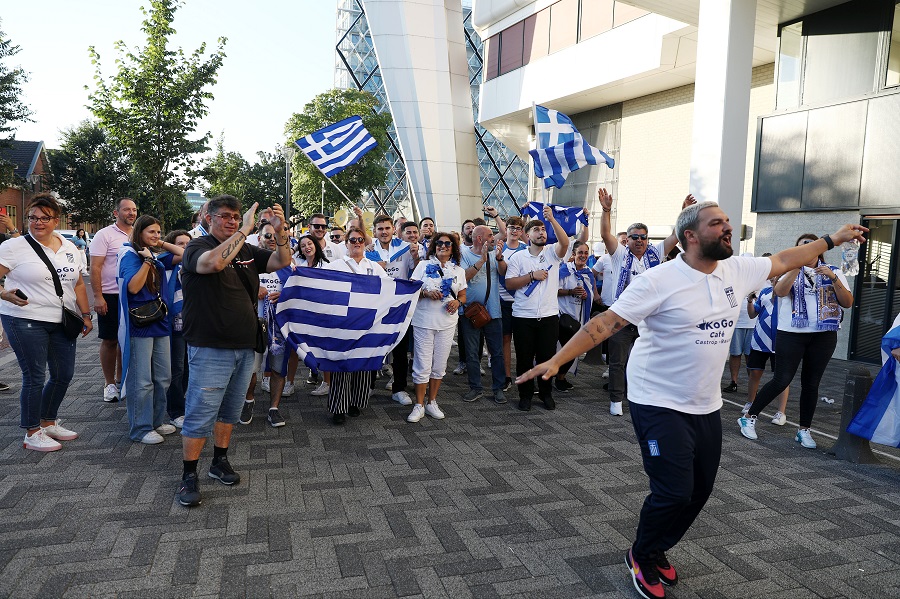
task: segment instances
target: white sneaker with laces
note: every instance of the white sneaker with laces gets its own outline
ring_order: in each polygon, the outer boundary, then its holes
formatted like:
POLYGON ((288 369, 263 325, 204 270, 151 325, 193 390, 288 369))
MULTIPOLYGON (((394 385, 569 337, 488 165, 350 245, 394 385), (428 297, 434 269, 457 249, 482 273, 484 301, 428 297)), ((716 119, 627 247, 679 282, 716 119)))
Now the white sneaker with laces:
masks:
POLYGON ((785 425, 786 421, 786 415, 778 410, 774 416, 771 421, 775 425, 781 426, 785 425))
POLYGON ((316 389, 311 392, 311 395, 316 396, 323 396, 328 395, 330 388, 328 383, 323 381, 316 389))
POLYGON ((78 437, 78 433, 65 428, 60 425, 61 420, 56 420, 54 424, 43 428, 44 434, 53 439, 63 441, 68 441, 76 439, 78 437))
POLYGON ((610 402, 610 414, 616 416, 623 416, 623 411, 622 402, 610 402))
POLYGON ((758 436, 755 430, 755 426, 757 418, 755 415, 750 417, 742 417, 737 420, 739 425, 741 434, 745 437, 752 440, 758 439, 758 436))
POLYGON ((282 393, 282 397, 287 397, 291 396, 294 392, 295 388, 294 383, 290 382, 291 381, 286 381, 282 393))
POLYGON ((436 401, 432 401, 424 406, 424 412, 429 416, 435 419, 444 419, 445 415, 440 409, 436 401))
POLYGON ((815 441, 812 437, 809 429, 799 429, 795 439, 798 442, 805 448, 815 449, 817 445, 815 441))
POLYGON ((154 430, 147 433, 141 438, 140 442, 143 444, 158 444, 163 442, 164 438, 158 433, 154 430))
POLYGON ((108 384, 104 389, 103 402, 111 403, 119 401, 119 390, 115 384, 108 384))
POLYGON ((424 406, 416 404, 407 418, 407 422, 414 423, 419 422, 425 415, 425 411, 424 406))
POLYGON ((270 377, 263 377, 262 379, 261 386, 262 390, 266 392, 270 392, 270 377))
POLYGON ((49 452, 56 451, 62 448, 62 445, 50 437, 46 435, 44 429, 39 429, 31 435, 26 434, 24 439, 23 446, 26 449, 43 452, 49 452))
POLYGON ((413 401, 409 395, 406 391, 400 391, 392 394, 392 400, 404 406, 412 405, 413 401))
POLYGON ((166 435, 174 433, 178 429, 174 425, 170 424, 166 424, 164 423, 155 429, 158 434, 162 435, 166 435))
POLYGON ((183 415, 172 420, 171 423, 174 426, 178 428, 182 428, 183 426, 185 417, 183 415))

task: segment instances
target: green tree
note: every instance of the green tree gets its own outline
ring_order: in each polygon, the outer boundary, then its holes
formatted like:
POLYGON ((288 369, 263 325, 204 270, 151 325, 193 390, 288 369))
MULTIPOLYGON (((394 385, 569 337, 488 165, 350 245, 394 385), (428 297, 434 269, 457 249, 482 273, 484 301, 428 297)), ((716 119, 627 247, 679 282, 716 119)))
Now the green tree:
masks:
POLYGON ((117 198, 134 195, 135 183, 128 160, 123 150, 111 143, 107 131, 94 121, 86 120, 62 132, 61 149, 48 151, 50 163, 51 188, 57 191, 65 203, 66 211, 78 222, 104 223, 110 219, 117 198))
MULTIPOLYGON (((388 112, 377 113, 378 100, 368 92, 345 89, 334 89, 318 95, 304 107, 303 112, 294 114, 284 128, 291 142, 324 127, 355 115, 360 116, 367 130, 378 141, 378 146, 371 150, 356 164, 335 175, 332 180, 354 201, 364 192, 382 185, 388 172, 382 160, 389 143, 387 130, 393 120, 388 112)), ((292 204, 305 216, 319 211, 321 207, 321 183, 324 177, 307 158, 298 154, 294 158, 292 166, 292 204)), ((329 183, 326 187, 325 205, 326 212, 332 213, 348 203, 329 183)))
POLYGON ((249 163, 240 153, 225 151, 224 142, 221 137, 217 142, 217 153, 197 172, 207 183, 203 188, 205 195, 210 198, 220 194, 229 194, 241 199, 243 207, 247 210, 255 201, 261 207, 267 207, 278 203, 284 206, 285 171, 283 158, 277 154, 271 154, 261 151, 257 153, 258 163, 249 163))
POLYGON ((99 55, 93 46, 89 50, 95 69, 96 88, 90 95, 90 110, 109 131, 113 142, 125 150, 134 169, 145 182, 155 210, 162 222, 178 220, 190 211, 184 193, 191 185, 190 173, 196 164, 198 154, 208 150, 209 133, 194 138, 199 120, 208 113, 207 102, 214 97, 208 89, 216 83, 216 75, 223 62, 226 38, 219 38, 217 49, 206 57, 206 43, 187 56, 181 48, 174 50, 168 47, 169 37, 176 33, 172 26, 176 10, 183 3, 179 0, 151 0, 149 10, 141 9, 145 17, 142 30, 146 35, 145 47, 128 50, 122 41, 117 42, 117 72, 108 82, 102 75, 99 55))
MULTIPOLYGON (((27 74, 20 66, 12 67, 5 64, 6 59, 15 56, 20 50, 19 46, 13 44, 4 32, 0 29, 0 149, 9 147, 9 143, 14 137, 15 130, 14 123, 30 121, 31 111, 21 100, 22 86, 27 80, 27 74)), ((13 174, 9 162, 0 157, 0 189, 13 183, 13 174)))

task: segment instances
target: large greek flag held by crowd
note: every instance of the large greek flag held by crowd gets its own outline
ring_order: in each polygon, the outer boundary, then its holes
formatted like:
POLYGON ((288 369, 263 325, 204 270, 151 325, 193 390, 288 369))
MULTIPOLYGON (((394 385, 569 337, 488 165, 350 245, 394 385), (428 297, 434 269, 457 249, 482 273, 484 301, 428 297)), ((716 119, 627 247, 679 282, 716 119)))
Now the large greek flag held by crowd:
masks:
POLYGON ((381 369, 384 358, 405 335, 417 304, 421 282, 354 274, 322 269, 296 268, 284 282, 277 306, 276 320, 290 350, 296 351, 307 367, 332 372, 351 372, 377 370, 381 369))
POLYGON ((331 177, 357 162, 369 151, 378 144, 364 126, 360 116, 353 116, 314 132, 294 142, 326 177, 331 177))
POLYGON ((569 117, 555 110, 535 105, 535 126, 537 141, 537 148, 529 152, 532 157, 536 176, 543 179, 545 189, 554 186, 561 189, 569 173, 589 164, 594 165, 604 163, 610 168, 614 168, 615 160, 603 152, 587 143, 577 130, 569 117))

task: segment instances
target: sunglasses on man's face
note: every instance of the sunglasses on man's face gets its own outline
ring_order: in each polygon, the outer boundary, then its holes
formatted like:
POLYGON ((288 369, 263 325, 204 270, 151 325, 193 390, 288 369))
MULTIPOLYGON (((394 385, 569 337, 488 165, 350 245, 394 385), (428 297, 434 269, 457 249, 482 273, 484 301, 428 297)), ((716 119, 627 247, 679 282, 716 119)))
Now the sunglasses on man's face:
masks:
POLYGON ((269 240, 273 239, 276 236, 272 233, 266 233, 263 235, 264 239, 269 240))
POLYGON ((340 241, 342 236, 339 234, 333 234, 335 235, 331 235, 330 238, 333 241, 340 241))
POLYGON ((327 225, 325 224, 312 224, 311 223, 310 228, 319 229, 323 229, 327 228, 327 225))
POLYGON ((648 234, 632 234, 628 236, 628 237, 633 240, 645 240, 648 238, 648 234))
POLYGON ((352 244, 363 244, 365 241, 365 239, 361 237, 352 237, 347 239, 348 242, 352 244))

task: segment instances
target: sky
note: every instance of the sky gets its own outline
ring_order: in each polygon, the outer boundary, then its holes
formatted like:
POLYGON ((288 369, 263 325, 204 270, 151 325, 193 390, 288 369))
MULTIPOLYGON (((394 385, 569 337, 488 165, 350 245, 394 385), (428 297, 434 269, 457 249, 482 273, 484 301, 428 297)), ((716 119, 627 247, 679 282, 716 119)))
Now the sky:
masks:
MULTIPOLYGON (((199 124, 198 133, 212 132, 211 148, 223 132, 226 151, 236 151, 252 162, 257 161, 256 151, 273 152, 284 143, 284 123, 316 95, 333 87, 336 33, 336 0, 185 0, 175 14, 170 48, 181 47, 188 55, 206 41, 208 52, 215 49, 218 37, 227 37, 224 63, 218 73, 218 83, 210 89, 216 98, 208 103, 209 113, 199 124)), ((43 0, 39 3, 5 2, 0 15, 0 29, 21 51, 5 61, 8 67, 21 66, 30 76, 24 87, 24 102, 32 109, 34 122, 18 124, 15 138, 26 141, 44 141, 48 148, 58 148, 62 131, 89 117, 87 84, 93 89, 95 69, 87 52, 90 45, 98 50, 103 74, 108 80, 116 71, 114 43, 122 39, 130 49, 144 45, 142 6, 149 6, 149 0, 43 0)))

